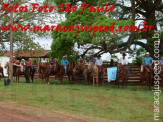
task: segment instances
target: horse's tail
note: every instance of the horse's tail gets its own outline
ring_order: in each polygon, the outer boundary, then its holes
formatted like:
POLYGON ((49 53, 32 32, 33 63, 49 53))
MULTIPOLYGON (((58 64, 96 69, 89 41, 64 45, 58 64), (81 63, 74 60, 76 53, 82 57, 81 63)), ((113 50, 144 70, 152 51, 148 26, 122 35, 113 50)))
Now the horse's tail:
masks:
POLYGON ((4 73, 2 71, 2 75, 4 79, 4 73))

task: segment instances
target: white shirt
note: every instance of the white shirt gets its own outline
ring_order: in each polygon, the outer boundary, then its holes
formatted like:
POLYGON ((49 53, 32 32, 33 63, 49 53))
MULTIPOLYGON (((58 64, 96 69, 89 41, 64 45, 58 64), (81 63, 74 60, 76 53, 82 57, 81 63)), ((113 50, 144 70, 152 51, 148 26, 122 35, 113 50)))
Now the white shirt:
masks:
POLYGON ((103 62, 102 59, 96 59, 95 65, 102 66, 103 62))
POLYGON ((47 60, 43 60, 45 59, 41 60, 41 63, 47 63, 47 60))
POLYGON ((127 65, 128 63, 127 59, 125 58, 124 60, 123 57, 119 60, 118 64, 119 63, 123 65, 127 65))

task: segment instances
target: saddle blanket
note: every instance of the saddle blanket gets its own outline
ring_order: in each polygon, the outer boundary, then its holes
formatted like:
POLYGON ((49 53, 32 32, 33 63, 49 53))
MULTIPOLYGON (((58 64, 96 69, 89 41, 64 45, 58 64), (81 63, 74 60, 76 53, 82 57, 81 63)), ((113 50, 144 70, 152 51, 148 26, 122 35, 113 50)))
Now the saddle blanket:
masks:
POLYGON ((117 67, 109 67, 111 68, 107 68, 108 83, 109 82, 113 80, 116 80, 117 72, 117 67))

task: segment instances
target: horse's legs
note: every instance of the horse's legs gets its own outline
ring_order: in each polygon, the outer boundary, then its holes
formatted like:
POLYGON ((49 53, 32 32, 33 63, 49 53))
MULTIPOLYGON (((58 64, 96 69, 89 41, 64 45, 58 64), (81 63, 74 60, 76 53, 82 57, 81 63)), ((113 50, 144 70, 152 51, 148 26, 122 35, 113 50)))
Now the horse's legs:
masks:
POLYGON ((98 74, 96 77, 96 82, 98 87, 98 74))
POLYGON ((49 76, 47 76, 47 83, 49 86, 49 76))
POLYGON ((93 74, 93 85, 94 87, 95 80, 95 76, 93 74))

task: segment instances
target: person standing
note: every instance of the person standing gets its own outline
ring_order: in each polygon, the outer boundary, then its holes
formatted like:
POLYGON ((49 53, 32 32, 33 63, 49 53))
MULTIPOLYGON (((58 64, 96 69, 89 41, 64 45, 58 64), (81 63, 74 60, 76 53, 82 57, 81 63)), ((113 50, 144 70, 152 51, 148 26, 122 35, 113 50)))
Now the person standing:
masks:
POLYGON ((149 68, 150 64, 153 62, 153 58, 151 57, 150 56, 149 52, 147 52, 146 55, 147 56, 143 58, 142 62, 145 66, 149 68))
POLYGON ((65 71, 65 75, 67 75, 67 67, 69 62, 66 58, 66 56, 63 56, 63 60, 61 60, 61 64, 63 67, 65 71))
POLYGON ((125 56, 127 55, 124 53, 123 52, 122 57, 119 61, 118 63, 123 66, 127 66, 126 67, 127 76, 129 76, 129 73, 128 62, 125 56))

